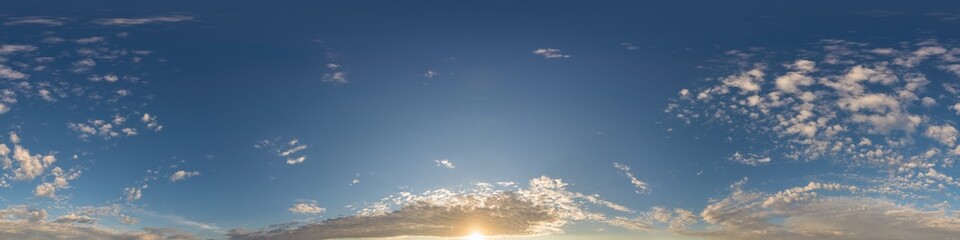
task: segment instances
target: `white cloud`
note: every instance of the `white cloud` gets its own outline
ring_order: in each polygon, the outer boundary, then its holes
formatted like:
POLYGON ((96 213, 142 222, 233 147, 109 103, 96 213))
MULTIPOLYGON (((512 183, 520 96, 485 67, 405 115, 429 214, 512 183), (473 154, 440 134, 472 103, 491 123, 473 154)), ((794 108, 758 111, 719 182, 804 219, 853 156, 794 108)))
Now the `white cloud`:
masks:
POLYGON ((2 160, 4 165, 4 169, 12 169, 14 180, 32 180, 39 176, 49 167, 57 161, 53 154, 49 154, 45 155, 41 154, 31 154, 29 150, 20 145, 20 138, 16 133, 10 132, 10 142, 14 144, 14 148, 11 157, 9 149, 4 145, 0 144, 0 160, 2 160))
POLYGON ((948 146, 954 146, 957 140, 958 133, 957 129, 952 126, 953 125, 945 124, 943 125, 932 125, 928 126, 924 134, 925 136, 935 140, 948 146))
POLYGON ((423 75, 427 78, 434 78, 440 75, 440 73, 436 71, 431 70, 427 70, 423 75))
POLYGON ((55 179, 51 182, 46 182, 42 183, 36 187, 34 191, 34 195, 40 197, 56 198, 56 190, 69 188, 69 182, 79 177, 82 171, 77 170, 73 170, 66 172, 59 167, 56 167, 51 170, 51 174, 55 179))
POLYGON ((34 51, 38 49, 36 46, 29 45, 15 44, 2 44, 4 45, 0 45, 0 55, 6 55, 13 54, 17 53, 30 52, 34 51))
POLYGON ((630 172, 630 167, 626 165, 618 163, 614 163, 613 166, 616 168, 629 179, 631 184, 636 188, 636 193, 640 194, 645 193, 649 193, 650 191, 647 185, 647 183, 636 178, 633 173, 630 172))
POLYGON ((316 202, 301 202, 293 204, 295 205, 287 209, 291 212, 303 214, 321 214, 327 211, 326 209, 318 206, 316 202))
POLYGON ((148 113, 144 113, 142 117, 141 116, 141 121, 146 124, 146 128, 157 132, 161 131, 164 127, 158 123, 157 117, 152 115, 148 113))
POLYGON ((536 50, 532 52, 533 54, 542 56, 549 59, 552 58, 569 58, 572 56, 564 54, 559 49, 547 48, 542 48, 536 50))
POLYGON ((73 41, 79 44, 87 44, 104 42, 105 40, 105 38, 101 36, 97 36, 93 37, 83 38, 76 39, 73 41))
POLYGON ((762 70, 758 68, 740 74, 727 76, 723 81, 726 86, 739 88, 742 94, 753 92, 757 92, 761 90, 760 84, 763 80, 764 74, 762 70))
POLYGON ((124 199, 129 202, 132 202, 138 200, 142 197, 142 190, 148 187, 147 185, 141 185, 143 186, 132 187, 128 187, 124 188, 124 199))
POLYGON ((182 15, 171 15, 167 16, 161 16, 138 18, 102 18, 93 20, 93 23, 101 25, 114 26, 129 26, 149 24, 166 23, 186 21, 194 20, 194 17, 190 16, 182 15))
POLYGON ((86 216, 65 215, 52 222, 46 221, 47 214, 46 210, 17 205, 0 210, 0 239, 132 239, 153 239, 180 240, 197 239, 190 234, 174 229, 158 229, 146 228, 142 231, 127 232, 103 227, 95 224, 93 220, 86 216))
POLYGON ((254 147, 260 149, 268 149, 274 152, 278 156, 285 159, 287 164, 292 165, 303 163, 308 157, 301 152, 309 147, 307 145, 302 143, 296 138, 286 141, 282 141, 281 137, 277 137, 272 139, 267 139, 259 141, 254 147))
POLYGON ((677 231, 685 235, 705 237, 709 239, 785 239, 790 240, 819 239, 944 239, 960 234, 960 219, 940 211, 928 211, 894 203, 887 200, 865 197, 818 197, 815 191, 830 190, 855 191, 855 188, 834 184, 811 183, 806 186, 785 190, 773 195, 755 192, 744 191, 736 185, 730 195, 707 206, 699 215, 710 226, 703 231, 691 230, 677 231))
POLYGON ((355 178, 353 179, 349 185, 350 186, 352 186, 360 183, 360 175, 361 174, 357 173, 355 178))
POLYGON ((928 97, 924 97, 921 101, 922 106, 927 107, 933 107, 937 105, 937 103, 935 99, 928 97))
POLYGON ((788 73, 775 79, 775 86, 781 91, 788 93, 799 93, 799 87, 804 87, 809 86, 815 83, 814 79, 803 74, 814 71, 815 71, 816 62, 801 59, 796 61, 792 65, 788 65, 795 70, 788 73))
POLYGON ((447 159, 442 159, 440 160, 434 160, 434 161, 438 167, 442 167, 446 168, 451 169, 455 168, 455 166, 452 162, 447 159))
POLYGON ((749 154, 745 155, 738 152, 736 152, 730 156, 729 159, 736 162, 747 165, 754 166, 770 163, 772 161, 770 157, 761 156, 753 154, 749 154))
MULTIPOLYGON (((544 176, 530 180, 528 189, 504 190, 495 190, 491 184, 480 184, 477 189, 466 191, 434 190, 419 194, 401 192, 361 210, 358 214, 295 227, 286 226, 279 228, 250 231, 235 229, 227 233, 233 239, 321 239, 344 238, 379 238, 405 236, 461 237, 476 231, 475 226, 483 226, 483 234, 489 236, 509 235, 514 236, 553 234, 561 232, 564 225, 577 221, 595 222, 635 230, 649 230, 645 220, 620 217, 611 217, 587 210, 585 204, 596 204, 602 206, 621 206, 604 201, 593 195, 588 195, 567 191, 565 181, 544 176)), ((308 203, 304 209, 313 209, 308 203)))
POLYGON ((4 21, 4 25, 10 26, 23 25, 37 25, 56 26, 60 26, 64 25, 63 20, 58 18, 45 17, 41 16, 31 16, 27 17, 20 17, 10 18, 6 21, 4 21))
POLYGON ((324 82, 331 82, 337 84, 345 84, 349 83, 349 82, 346 77, 347 72, 339 71, 337 72, 329 73, 325 73, 322 78, 323 83, 324 82))
POLYGON ((30 76, 26 74, 13 69, 5 65, 1 64, 0 65, 0 79, 16 80, 28 78, 30 76))
POLYGON ((188 178, 189 178, 200 175, 200 172, 196 171, 189 171, 179 170, 170 176, 169 180, 172 182, 176 182, 184 180, 188 178))
POLYGON ((923 47, 913 52, 910 56, 903 58, 898 58, 894 60, 894 64, 902 65, 908 67, 915 67, 921 62, 929 58, 929 57, 943 54, 948 51, 942 47, 938 46, 926 46, 928 47, 923 47))

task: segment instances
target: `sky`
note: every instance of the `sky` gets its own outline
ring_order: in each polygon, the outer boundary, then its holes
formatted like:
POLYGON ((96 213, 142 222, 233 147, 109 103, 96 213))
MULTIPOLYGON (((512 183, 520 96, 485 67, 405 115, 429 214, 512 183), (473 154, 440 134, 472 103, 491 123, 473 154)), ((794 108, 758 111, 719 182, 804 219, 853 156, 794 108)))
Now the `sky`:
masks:
POLYGON ((957 239, 960 231, 960 156, 960 4, 938 1, 675 1, 0 1, 0 239, 707 239, 957 239))

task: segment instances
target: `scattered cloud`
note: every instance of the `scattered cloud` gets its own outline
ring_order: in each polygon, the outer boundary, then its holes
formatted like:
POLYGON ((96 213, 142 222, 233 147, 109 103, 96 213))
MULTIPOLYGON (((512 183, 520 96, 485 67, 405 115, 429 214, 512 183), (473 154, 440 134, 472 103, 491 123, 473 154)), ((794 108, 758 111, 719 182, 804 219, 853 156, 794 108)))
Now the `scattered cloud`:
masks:
POLYGON ((0 143, 0 162, 5 170, 10 169, 13 175, 4 174, 2 179, 23 180, 32 180, 39 176, 41 176, 46 169, 54 164, 57 160, 53 154, 33 154, 27 149, 21 145, 19 135, 11 131, 9 136, 9 140, 14 146, 13 151, 4 144, 0 143))
POLYGON ((304 201, 300 202, 293 204, 295 205, 287 209, 291 212, 303 214, 321 214, 326 212, 326 208, 319 207, 316 202, 312 201, 304 201))
POLYGON ((555 58, 569 58, 572 56, 564 54, 559 49, 547 48, 542 48, 534 51, 532 53, 536 55, 543 56, 543 57, 548 59, 555 58))
POLYGON ((81 38, 73 40, 75 42, 79 44, 88 44, 104 42, 105 40, 105 38, 101 36, 97 36, 95 37, 81 38))
POLYGON ((307 149, 308 145, 301 143, 297 137, 284 142, 281 137, 275 137, 277 138, 261 140, 253 146, 258 149, 268 149, 275 153, 276 155, 285 159, 287 164, 292 165, 303 163, 308 157, 300 151, 307 149))
POLYGON ((324 82, 329 82, 337 84, 345 84, 349 83, 349 82, 346 77, 346 72, 340 71, 336 71, 338 72, 326 73, 323 75, 322 80, 324 82))
POLYGON ((626 165, 618 163, 614 163, 613 166, 616 168, 629 179, 631 183, 636 189, 636 193, 640 194, 645 193, 649 193, 650 191, 647 185, 647 183, 636 178, 633 173, 630 172, 630 167, 626 165))
POLYGON ((423 76, 427 78, 434 78, 439 76, 441 74, 438 72, 433 70, 429 70, 425 72, 424 72, 423 76))
POLYGON ((814 44, 814 49, 801 51, 801 55, 784 54, 760 50, 730 50, 728 64, 719 64, 713 68, 727 73, 705 79, 704 86, 693 89, 682 89, 664 111, 684 124, 699 124, 718 129, 730 129, 728 141, 748 146, 758 152, 749 154, 733 153, 730 160, 748 165, 760 165, 782 158, 784 162, 797 163, 822 160, 831 161, 854 169, 871 168, 889 174, 889 178, 881 181, 890 191, 908 195, 912 192, 933 191, 953 187, 953 181, 943 177, 928 177, 930 172, 943 173, 942 169, 953 167, 953 153, 958 151, 958 131, 953 125, 954 119, 934 112, 960 112, 954 102, 937 105, 937 99, 953 99, 960 94, 953 79, 927 78, 933 74, 951 73, 949 65, 960 64, 960 48, 931 41, 924 41, 893 46, 878 46, 842 40, 828 39, 814 44), (930 183, 917 183, 919 175, 930 183))
POLYGON ((7 55, 28 52, 32 52, 38 49, 37 47, 32 45, 14 44, 2 44, 4 45, 0 45, 0 55, 7 55))
POLYGON ((452 162, 447 159, 442 159, 438 160, 434 160, 436 166, 451 169, 455 168, 455 166, 452 162))
POLYGON ((754 166, 770 163, 772 161, 770 157, 766 157, 760 156, 753 154, 748 154, 744 155, 739 152, 736 152, 729 157, 731 161, 737 162, 745 165, 754 166))
POLYGON ((35 196, 40 197, 56 198, 56 191, 59 189, 64 189, 69 188, 69 181, 74 180, 80 176, 81 172, 80 170, 72 170, 68 172, 63 170, 59 167, 55 167, 50 171, 50 175, 54 178, 52 182, 46 182, 42 183, 35 188, 34 193, 35 196))
POLYGON ((194 17, 185 15, 170 15, 166 16, 159 16, 139 18, 101 18, 91 21, 96 24, 108 26, 131 26, 148 24, 167 23, 187 21, 191 21, 194 20, 194 17))
POLYGON ((138 200, 142 197, 142 190, 148 188, 148 185, 145 184, 143 185, 132 187, 127 187, 123 189, 124 195, 124 199, 128 202, 132 202, 138 200))
POLYGON ((360 183, 360 175, 361 174, 357 173, 355 178, 353 179, 349 185, 350 186, 352 186, 360 183))
POLYGON ((172 182, 176 182, 184 180, 188 178, 194 177, 200 175, 200 172, 196 171, 189 171, 179 170, 170 176, 169 180, 172 182))
POLYGON ((152 115, 148 113, 144 113, 142 117, 141 116, 141 121, 145 124, 147 129, 152 130, 158 132, 162 130, 163 126, 158 123, 157 117, 152 115))

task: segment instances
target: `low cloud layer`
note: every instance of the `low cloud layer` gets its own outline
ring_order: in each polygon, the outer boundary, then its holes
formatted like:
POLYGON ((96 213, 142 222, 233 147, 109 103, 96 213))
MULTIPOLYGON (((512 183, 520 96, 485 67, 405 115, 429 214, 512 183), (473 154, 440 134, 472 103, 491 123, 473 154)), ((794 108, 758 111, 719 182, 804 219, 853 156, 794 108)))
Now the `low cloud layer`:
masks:
POLYGON ((739 184, 735 185, 730 195, 707 206, 700 214, 704 222, 711 225, 705 230, 682 230, 677 232, 686 235, 704 237, 711 239, 736 239, 740 240, 763 239, 810 240, 817 239, 891 239, 949 239, 960 235, 960 219, 955 212, 941 209, 933 210, 924 210, 912 206, 899 204, 880 198, 861 196, 846 196, 818 197, 818 192, 827 191, 856 191, 851 187, 834 184, 811 183, 806 186, 793 188, 772 194, 742 190, 739 184))
POLYGON ((443 189, 431 191, 421 194, 401 193, 387 198, 382 202, 370 206, 351 216, 298 226, 286 226, 258 231, 247 231, 236 229, 230 232, 231 239, 322 239, 345 238, 379 238, 405 236, 461 237, 477 231, 489 236, 502 235, 539 235, 560 233, 565 224, 576 221, 589 221, 621 226, 632 226, 636 229, 645 229, 643 222, 621 217, 609 217, 604 214, 587 210, 586 204, 601 206, 622 212, 632 211, 623 206, 605 201, 594 195, 587 195, 566 191, 567 184, 559 179, 540 177, 531 180, 528 189, 503 190, 494 188, 491 184, 478 184, 478 188, 459 192, 443 189), (400 207, 391 211, 393 205, 400 207))

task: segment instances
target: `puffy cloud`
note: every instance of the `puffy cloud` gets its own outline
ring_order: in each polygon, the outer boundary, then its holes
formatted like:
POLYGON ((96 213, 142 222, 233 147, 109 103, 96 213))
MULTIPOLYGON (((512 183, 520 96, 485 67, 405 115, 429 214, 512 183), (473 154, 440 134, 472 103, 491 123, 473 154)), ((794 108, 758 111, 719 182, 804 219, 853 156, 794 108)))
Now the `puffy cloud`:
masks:
POLYGON ((925 97, 923 98, 922 99, 922 103, 921 101, 922 106, 927 107, 932 107, 937 105, 937 103, 935 99, 929 97, 925 97))
POLYGON ((508 235, 537 235, 558 233, 562 231, 561 227, 571 221, 589 221, 641 230, 648 228, 643 221, 620 217, 609 217, 585 209, 584 202, 595 204, 606 202, 594 196, 592 201, 584 194, 567 191, 565 181, 544 176, 530 180, 528 189, 508 190, 491 189, 491 184, 481 184, 479 188, 468 191, 452 191, 444 189, 429 191, 422 194, 402 193, 387 198, 380 202, 362 210, 356 215, 327 220, 300 226, 282 225, 278 228, 256 231, 232 230, 228 235, 233 239, 322 239, 345 238, 372 238, 408 236, 461 237, 477 231, 487 236, 508 235), (391 211, 391 204, 399 205, 399 209, 391 211))
POLYGON ((13 69, 5 65, 1 64, 0 65, 0 79, 17 80, 21 79, 25 79, 29 77, 29 75, 13 69))
POLYGON ((555 58, 569 58, 572 56, 561 53, 561 50, 552 48, 540 48, 542 49, 537 49, 532 52, 533 54, 541 56, 548 59, 555 58))
POLYGON ((144 113, 142 117, 141 116, 141 120, 145 125, 146 123, 146 128, 155 131, 160 132, 163 128, 164 127, 158 123, 157 117, 152 115, 148 113, 144 113))
MULTIPOLYGON (((5 169, 12 169, 14 180, 32 180, 39 176, 57 160, 53 154, 33 154, 27 149, 20 145, 20 138, 16 133, 10 132, 10 141, 14 146, 11 156, 9 148, 5 145, 0 144, 0 159, 3 163, 5 169), (16 163, 15 168, 13 163, 16 163)), ((42 190, 48 190, 45 186, 42 190)))
POLYGON ((954 146, 957 140, 958 132, 956 128, 949 124, 942 125, 934 125, 928 126, 924 134, 925 136, 935 140, 948 146, 954 146))
POLYGON ((46 182, 42 183, 35 188, 34 195, 40 197, 56 198, 56 190, 69 188, 69 182, 79 177, 82 171, 77 170, 73 170, 66 172, 59 167, 56 167, 51 170, 51 174, 55 179, 51 182, 46 182))
MULTIPOLYGON (((952 160, 925 156, 926 149, 937 148, 938 154, 950 154, 958 144, 949 126, 953 120, 937 114, 948 108, 960 113, 960 104, 936 104, 941 99, 949 99, 960 94, 960 87, 950 79, 926 79, 926 71, 936 71, 935 67, 960 62, 960 58, 953 58, 953 50, 943 53, 930 42, 907 45, 878 54, 875 47, 865 44, 839 40, 824 40, 818 46, 823 50, 809 50, 795 56, 786 56, 763 51, 736 51, 730 64, 734 71, 720 73, 702 82, 703 86, 685 89, 667 105, 665 112, 680 120, 680 124, 699 123, 711 128, 726 128, 731 130, 729 141, 743 141, 748 145, 764 150, 755 154, 734 154, 730 159, 750 165, 761 164, 775 158, 804 161, 828 160, 859 168, 871 167, 904 175, 914 175, 925 169, 911 166, 951 165, 952 160), (915 141, 929 136, 937 141, 915 141), (764 79, 765 75, 778 76, 771 81, 764 79), (943 88, 927 88, 934 84, 943 88)), ((731 69, 719 65, 717 69, 731 69)))
MULTIPOLYGON (((139 131, 135 128, 128 125, 127 117, 117 114, 110 119, 90 119, 85 122, 77 123, 67 123, 67 128, 76 133, 81 140, 89 140, 93 137, 97 137, 108 140, 125 136, 133 136, 138 135, 139 131)), ((156 120, 156 117, 149 114, 144 114, 141 120, 146 126, 144 128, 148 130, 159 131, 164 127, 156 120)))
POLYGON ((740 74, 734 75, 730 75, 723 79, 723 84, 727 86, 732 87, 739 88, 742 94, 752 92, 756 92, 761 90, 760 84, 763 80, 763 76, 765 75, 761 69, 754 69, 740 74))
POLYGON ((176 182, 184 180, 188 178, 200 175, 200 172, 196 171, 190 171, 178 170, 168 178, 172 182, 176 182))
POLYGON ((938 46, 926 46, 928 47, 923 47, 913 52, 911 55, 904 58, 899 58, 894 60, 894 64, 902 65, 908 67, 915 67, 921 62, 933 56, 944 54, 948 51, 942 47, 938 46))
POLYGON ((440 160, 434 160, 434 161, 438 167, 442 167, 446 168, 451 169, 455 168, 455 166, 452 162, 447 159, 442 159, 440 160))
POLYGON ((809 86, 815 83, 814 79, 808 76, 804 75, 805 73, 815 71, 816 62, 801 59, 794 62, 790 67, 794 69, 795 71, 790 72, 785 75, 777 77, 774 81, 777 88, 781 91, 788 93, 798 93, 801 86, 809 86))
POLYGON ((167 16, 159 16, 139 18, 102 18, 93 20, 93 23, 101 25, 112 26, 129 26, 149 24, 166 23, 188 21, 194 20, 194 17, 190 16, 182 15, 171 15, 167 16))
POLYGON ((650 191, 647 185, 647 183, 636 178, 633 173, 630 172, 630 167, 626 165, 618 163, 614 163, 613 166, 617 169, 629 179, 631 183, 636 189, 636 193, 640 194, 641 193, 649 193, 650 191))

